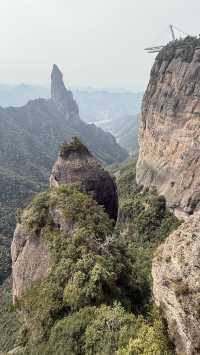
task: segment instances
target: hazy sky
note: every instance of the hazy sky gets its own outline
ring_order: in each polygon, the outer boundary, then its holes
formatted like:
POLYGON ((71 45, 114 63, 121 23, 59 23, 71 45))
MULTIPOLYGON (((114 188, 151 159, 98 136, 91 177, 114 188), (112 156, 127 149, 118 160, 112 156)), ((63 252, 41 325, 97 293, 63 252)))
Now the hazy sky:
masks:
POLYGON ((167 28, 170 22, 188 33, 195 34, 200 34, 200 0, 81 0, 0 0, 0 44, 1 62, 0 69, 0 83, 36 83, 49 85, 50 71, 53 63, 58 64, 64 74, 66 84, 70 86, 85 86, 121 88, 140 90, 144 88, 148 80, 150 69, 155 56, 144 52, 145 47, 153 44, 157 45, 170 39, 167 28))

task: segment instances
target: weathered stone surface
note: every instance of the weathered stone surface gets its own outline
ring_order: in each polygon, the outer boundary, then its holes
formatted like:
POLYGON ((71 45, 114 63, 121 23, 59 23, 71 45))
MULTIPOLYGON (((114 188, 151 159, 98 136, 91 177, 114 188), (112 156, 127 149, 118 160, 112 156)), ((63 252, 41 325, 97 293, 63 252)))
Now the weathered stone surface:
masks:
POLYGON ((47 249, 38 236, 39 235, 32 235, 25 230, 22 225, 18 224, 15 231, 13 240, 11 248, 12 261, 13 283, 13 301, 20 298, 26 289, 31 286, 32 282, 39 280, 47 276, 49 270, 50 262, 50 258, 47 249))
POLYGON ((200 264, 200 214, 199 211, 196 215, 192 216, 173 233, 167 239, 164 244, 160 246, 156 253, 153 263, 152 273, 153 279, 153 292, 156 303, 161 309, 168 325, 170 335, 175 345, 177 354, 180 355, 195 355, 200 354, 200 264))
MULTIPOLYGON (((31 286, 33 282, 38 281, 45 278, 48 274, 50 270, 51 266, 51 260, 50 255, 48 249, 43 240, 41 231, 35 232, 34 233, 27 230, 26 224, 23 222, 31 211, 24 209, 22 216, 22 223, 18 224, 15 230, 13 239, 11 247, 12 265, 13 283, 13 298, 14 304, 17 299, 20 299, 24 292, 31 286)), ((73 233, 74 227, 73 223, 68 219, 64 218, 63 214, 60 208, 55 206, 55 208, 49 210, 53 222, 57 227, 60 231, 73 233)))
POLYGON ((183 216, 190 214, 199 209, 200 205, 200 90, 200 50, 198 46, 198 40, 188 39, 184 41, 170 44, 166 47, 158 54, 151 72, 150 81, 143 99, 141 119, 140 136, 139 140, 140 146, 139 158, 137 165, 137 182, 147 187, 152 186, 156 186, 158 192, 166 197, 169 206, 176 210, 183 216))
POLYGON ((50 177, 50 187, 53 188, 57 187, 62 184, 79 183, 84 191, 91 194, 96 200, 99 204, 104 206, 105 210, 109 215, 113 219, 116 221, 118 213, 118 199, 117 188, 115 183, 113 179, 108 172, 104 170, 100 163, 97 160, 89 151, 84 145, 80 144, 79 147, 70 149, 70 145, 64 155, 60 150, 59 156, 53 167, 52 173, 50 177))

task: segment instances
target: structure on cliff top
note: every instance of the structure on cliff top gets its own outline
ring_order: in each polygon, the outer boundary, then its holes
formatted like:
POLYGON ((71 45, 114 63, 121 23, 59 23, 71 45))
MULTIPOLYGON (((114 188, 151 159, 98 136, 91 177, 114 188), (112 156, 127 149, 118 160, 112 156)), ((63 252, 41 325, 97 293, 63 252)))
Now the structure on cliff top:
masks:
MULTIPOLYGON (((174 29, 185 36, 188 36, 188 34, 173 25, 170 24, 169 27, 170 32, 172 39, 173 42, 176 41, 176 36, 174 30, 174 29)), ((160 52, 163 48, 164 46, 162 45, 158 45, 160 46, 154 46, 146 48, 144 49, 149 53, 156 53, 160 52)))

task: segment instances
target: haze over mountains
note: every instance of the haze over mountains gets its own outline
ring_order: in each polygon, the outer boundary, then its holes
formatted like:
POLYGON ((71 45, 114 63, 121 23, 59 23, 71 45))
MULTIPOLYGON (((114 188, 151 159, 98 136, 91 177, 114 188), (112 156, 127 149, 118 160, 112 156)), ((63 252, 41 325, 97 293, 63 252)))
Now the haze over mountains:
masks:
MULTIPOLYGON (((74 88, 72 90, 74 97, 78 104, 81 119, 88 123, 93 123, 104 130, 112 133, 116 138, 120 145, 129 151, 134 151, 138 149, 137 132, 138 134, 138 115, 140 108, 142 97, 142 93, 136 93, 124 90, 85 88, 78 89, 74 88)), ((28 85, 23 84, 19 85, 6 85, 0 84, 0 106, 6 107, 11 106, 24 106, 28 101, 40 98, 50 98, 50 89, 45 87, 28 85)))

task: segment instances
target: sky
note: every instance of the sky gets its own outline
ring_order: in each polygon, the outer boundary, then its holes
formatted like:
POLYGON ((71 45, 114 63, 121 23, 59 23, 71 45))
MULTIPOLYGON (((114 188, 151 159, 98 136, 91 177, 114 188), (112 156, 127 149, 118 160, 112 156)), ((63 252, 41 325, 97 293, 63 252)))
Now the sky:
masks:
POLYGON ((144 90, 148 82, 150 70, 154 60, 155 56, 144 51, 145 47, 167 43, 170 39, 168 27, 171 23, 192 35, 198 35, 200 31, 199 21, 200 7, 200 0, 73 0, 0 0, 0 51, 1 55, 0 66, 0 83, 18 84, 23 83, 49 86, 51 68, 55 62, 63 72, 66 85, 70 87, 82 87, 87 86, 99 88, 123 88, 129 90, 139 91, 144 90))

